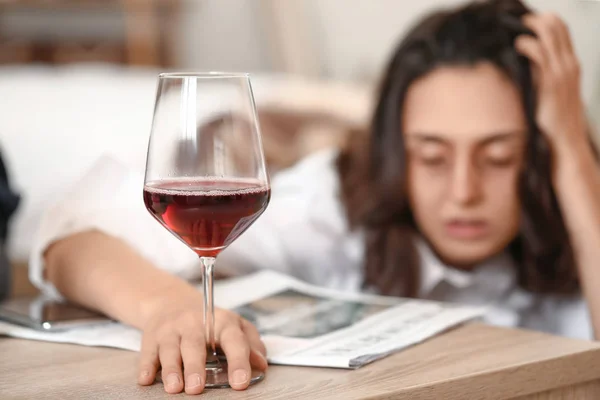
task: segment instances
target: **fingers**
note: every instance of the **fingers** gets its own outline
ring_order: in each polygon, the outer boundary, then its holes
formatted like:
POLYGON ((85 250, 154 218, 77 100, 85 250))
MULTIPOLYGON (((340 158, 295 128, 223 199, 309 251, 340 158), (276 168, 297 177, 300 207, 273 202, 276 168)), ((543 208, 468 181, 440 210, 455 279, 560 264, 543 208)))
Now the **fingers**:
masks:
POLYGON ((533 31, 537 36, 542 48, 546 55, 547 63, 553 70, 558 70, 560 65, 560 57, 563 51, 560 45, 561 42, 558 37, 559 34, 554 23, 554 17, 548 17, 552 14, 537 15, 533 14, 528 14, 523 19, 523 23, 533 31))
POLYGON ((242 330, 246 336, 248 340, 251 349, 250 356, 250 363, 259 369, 264 371, 268 365, 266 357, 266 348, 260 338, 260 335, 257 329, 248 321, 244 319, 241 319, 241 324, 242 330))
POLYGON ((168 341, 160 343, 159 348, 159 359, 162 367, 162 371, 161 375, 165 391, 172 394, 179 393, 183 390, 182 360, 180 350, 180 341, 171 339, 168 341))
POLYGON ((139 365, 138 384, 146 386, 154 383, 159 364, 158 349, 157 344, 153 341, 144 337, 142 344, 139 365))
MULTIPOLYGON (((206 368, 207 348, 201 318, 197 318, 194 314, 185 313, 176 318, 177 329, 173 329, 173 322, 168 324, 160 323, 159 328, 150 329, 144 334, 140 360, 138 382, 143 385, 151 385, 155 380, 159 366, 161 366, 161 376, 165 391, 172 394, 179 393, 185 389, 186 393, 191 395, 203 393, 206 382, 206 368)), ((229 383, 233 389, 242 390, 248 387, 252 373, 251 364, 262 370, 267 369, 266 350, 255 327, 232 312, 218 309, 216 313, 216 339, 228 360, 229 383)))
POLYGON ((206 343, 203 334, 188 333, 182 336, 180 348, 184 369, 185 392, 188 394, 198 394, 203 391, 206 380, 206 372, 205 368, 206 354, 206 343))
POLYGON ((544 50, 540 41, 531 36, 527 35, 520 35, 515 42, 515 46, 518 52, 525 56, 532 61, 536 66, 543 67, 547 65, 547 56, 544 50))
POLYGON ((541 83, 547 80, 542 79, 542 75, 547 69, 547 56, 540 42, 536 39, 528 35, 520 35, 515 42, 515 47, 517 51, 531 61, 531 71, 534 83, 536 87, 539 87, 541 83))
POLYGON ((250 357, 250 347, 248 339, 244 333, 239 323, 236 324, 232 323, 225 326, 220 333, 220 345, 226 356, 228 364, 229 383, 233 389, 242 390, 248 387, 251 374, 250 357))
POLYGON ((516 44, 517 50, 528 57, 540 67, 546 70, 550 70, 555 74, 559 74, 565 71, 570 71, 574 64, 578 64, 573 48, 567 25, 557 16, 553 14, 527 14, 523 19, 523 23, 533 31, 537 35, 537 39, 523 35, 518 38, 516 44), (525 38, 538 41, 540 49, 534 49, 532 45, 525 38), (538 57, 529 57, 534 55, 538 57), (543 56, 539 54, 543 52, 543 56))
POLYGON ((549 14, 554 18, 553 22, 556 28, 557 35, 557 39, 559 42, 559 46, 565 53, 574 54, 574 50, 568 26, 565 22, 554 14, 549 14))

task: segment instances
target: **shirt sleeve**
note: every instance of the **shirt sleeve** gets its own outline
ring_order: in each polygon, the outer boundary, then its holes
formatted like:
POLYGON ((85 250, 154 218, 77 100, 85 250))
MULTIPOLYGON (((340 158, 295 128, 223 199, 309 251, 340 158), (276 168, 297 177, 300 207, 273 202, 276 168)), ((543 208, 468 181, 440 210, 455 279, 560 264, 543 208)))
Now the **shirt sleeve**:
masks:
POLYGON ((545 326, 549 326, 550 333, 577 339, 593 340, 593 328, 586 299, 582 295, 570 296, 550 295, 544 297, 540 303, 539 318, 546 321, 545 326))
POLYGON ((339 181, 333 162, 338 151, 326 150, 310 156, 291 168, 276 175, 271 184, 272 195, 270 203, 264 213, 255 221, 253 225, 226 249, 219 257, 216 268, 230 274, 244 274, 263 269, 272 269, 314 283, 324 284, 332 279, 326 275, 335 271, 335 266, 330 263, 341 262, 339 241, 347 236, 346 224, 341 205, 337 196, 339 181))
POLYGON ((57 204, 46 211, 42 217, 41 222, 34 240, 33 247, 29 262, 29 273, 30 281, 45 294, 55 297, 61 297, 55 287, 45 279, 43 255, 49 245, 61 239, 83 231, 97 230, 123 240, 160 268, 189 279, 198 274, 197 257, 182 243, 174 238, 152 218, 145 208, 142 195, 143 185, 143 176, 112 156, 103 156, 92 167, 57 204))
MULTIPOLYGON (((344 219, 340 211, 340 203, 334 195, 337 190, 337 174, 333 168, 334 151, 324 151, 309 157, 290 169, 279 173, 273 180, 271 202, 262 216, 218 257, 216 269, 227 274, 244 274, 263 269, 273 269, 310 282, 328 282, 326 275, 333 269, 327 263, 342 259, 336 254, 332 254, 330 249, 337 248, 336 236, 345 234, 344 219)), ((90 230, 97 230, 121 239, 160 268, 189 280, 200 276, 200 267, 196 255, 151 217, 145 208, 142 197, 143 176, 112 157, 106 156, 99 160, 92 168, 57 205, 47 211, 43 217, 36 237, 30 261, 30 281, 43 292, 55 297, 60 295, 52 284, 44 278, 43 254, 51 243, 71 235, 90 230)))

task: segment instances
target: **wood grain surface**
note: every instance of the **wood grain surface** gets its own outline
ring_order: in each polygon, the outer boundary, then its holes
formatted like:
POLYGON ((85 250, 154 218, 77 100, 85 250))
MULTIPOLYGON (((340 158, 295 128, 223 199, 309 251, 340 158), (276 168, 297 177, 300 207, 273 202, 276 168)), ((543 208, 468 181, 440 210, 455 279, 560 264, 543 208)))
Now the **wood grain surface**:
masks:
MULTIPOLYGON (((329 369, 271 366, 264 381, 243 392, 224 389, 206 391, 201 397, 207 399, 319 399, 429 399, 433 400, 498 399, 538 400, 547 399, 600 399, 600 344, 556 337, 534 332, 498 328, 479 324, 472 324, 461 327, 421 344, 357 370, 352 371, 329 369)), ((135 384, 137 353, 118 350, 0 338, 0 399, 58 398, 65 399, 160 399, 184 397, 165 394, 159 384, 149 387, 140 387, 135 384)))

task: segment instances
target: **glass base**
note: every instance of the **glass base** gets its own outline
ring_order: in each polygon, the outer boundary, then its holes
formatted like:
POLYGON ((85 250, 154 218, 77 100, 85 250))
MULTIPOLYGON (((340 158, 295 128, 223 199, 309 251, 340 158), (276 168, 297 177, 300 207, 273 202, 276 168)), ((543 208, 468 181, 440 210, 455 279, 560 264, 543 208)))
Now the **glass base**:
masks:
MULTIPOLYGON (((207 368, 206 375, 206 379, 205 388, 229 388, 231 387, 228 380, 228 373, 227 364, 226 360, 220 358, 220 365, 222 369, 218 372, 214 372, 208 369, 207 368)), ((250 385, 257 383, 264 379, 264 372, 252 368, 250 380, 250 385)))
MULTIPOLYGON (((213 370, 210 368, 206 368, 206 379, 205 388, 231 388, 228 379, 228 367, 226 358, 219 354, 219 365, 220 367, 218 371, 213 370)), ((250 386, 263 380, 265 376, 264 372, 253 368, 251 371, 250 386)), ((156 376, 156 380, 161 383, 162 383, 161 371, 159 370, 156 376)))

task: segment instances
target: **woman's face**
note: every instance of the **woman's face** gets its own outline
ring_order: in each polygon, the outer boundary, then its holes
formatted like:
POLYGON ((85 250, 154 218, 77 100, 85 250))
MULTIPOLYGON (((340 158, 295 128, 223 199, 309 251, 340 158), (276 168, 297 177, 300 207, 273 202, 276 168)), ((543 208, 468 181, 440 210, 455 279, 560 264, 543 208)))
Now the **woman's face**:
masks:
POLYGON ((519 227, 520 201, 518 191, 518 180, 523 163, 527 125, 518 89, 492 64, 482 63, 472 67, 440 67, 412 84, 408 91, 403 112, 403 126, 408 158, 408 187, 412 211, 419 229, 444 261, 457 267, 468 268, 503 250, 516 235, 519 227))

